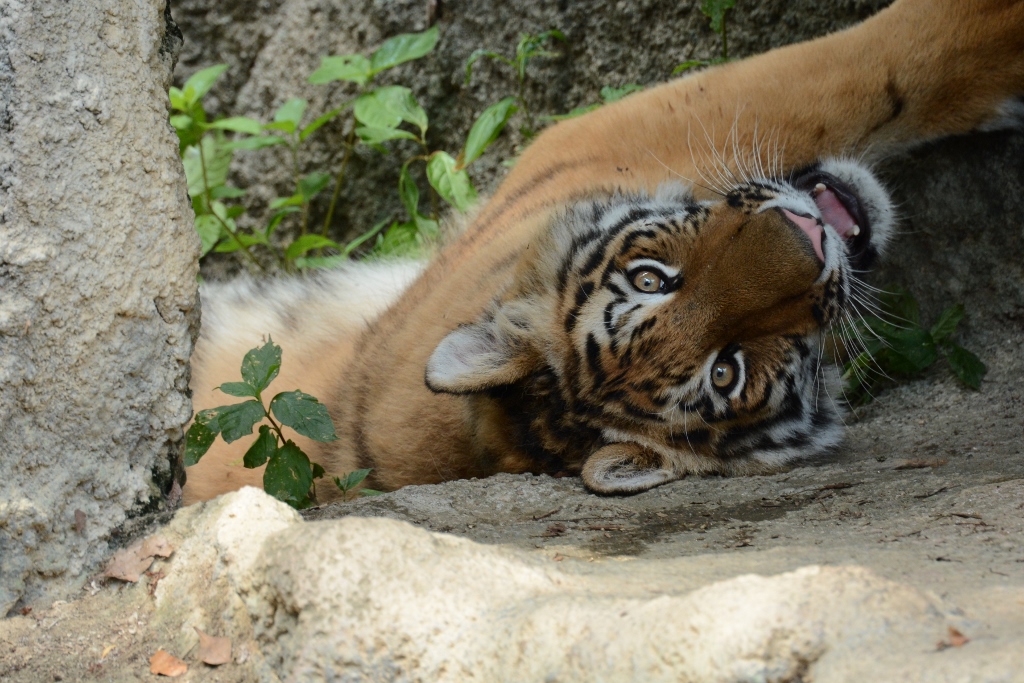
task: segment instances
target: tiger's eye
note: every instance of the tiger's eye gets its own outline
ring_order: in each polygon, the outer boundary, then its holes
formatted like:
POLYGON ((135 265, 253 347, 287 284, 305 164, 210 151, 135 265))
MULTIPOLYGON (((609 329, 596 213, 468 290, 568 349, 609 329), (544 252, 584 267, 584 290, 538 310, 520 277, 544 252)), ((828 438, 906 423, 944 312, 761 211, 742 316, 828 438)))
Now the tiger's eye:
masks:
POLYGON ((711 372, 712 383, 719 388, 725 388, 732 384, 736 375, 736 371, 734 367, 731 363, 723 362, 718 362, 713 365, 711 372))
POLYGON ((642 270, 634 274, 633 279, 633 284, 636 289, 642 292, 653 293, 659 292, 663 285, 663 278, 657 273, 650 270, 642 270))

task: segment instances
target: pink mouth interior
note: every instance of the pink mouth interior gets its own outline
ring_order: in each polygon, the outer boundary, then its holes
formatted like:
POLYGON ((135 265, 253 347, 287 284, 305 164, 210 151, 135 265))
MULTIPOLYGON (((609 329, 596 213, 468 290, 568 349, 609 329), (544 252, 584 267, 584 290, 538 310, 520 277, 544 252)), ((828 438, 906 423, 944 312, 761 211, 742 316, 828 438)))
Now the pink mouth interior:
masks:
MULTIPOLYGON (((832 226, 844 240, 852 237, 856 224, 853 218, 832 190, 826 188, 812 197, 822 215, 824 222, 832 226)), ((784 209, 783 213, 809 237, 811 241, 816 254, 821 261, 825 261, 822 248, 823 227, 813 218, 800 216, 784 209)))

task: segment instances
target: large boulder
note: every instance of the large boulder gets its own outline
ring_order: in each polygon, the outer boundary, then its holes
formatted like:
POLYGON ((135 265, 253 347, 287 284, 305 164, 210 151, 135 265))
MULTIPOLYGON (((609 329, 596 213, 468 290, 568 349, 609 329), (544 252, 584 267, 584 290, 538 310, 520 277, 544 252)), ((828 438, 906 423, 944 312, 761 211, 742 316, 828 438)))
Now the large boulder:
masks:
POLYGON ((165 15, 165 0, 99 0, 83 4, 30 0, 0 5, 0 454, 0 617, 20 602, 60 595, 84 580, 85 572, 108 552, 113 533, 130 515, 160 508, 172 486, 172 468, 191 409, 187 396, 188 364, 198 319, 196 272, 198 245, 174 133, 167 124, 167 92, 181 35, 165 15))
MULTIPOLYGON (((221 670, 228 680, 528 681, 821 681, 880 680, 902 681, 1009 680, 1018 675, 1012 631, 1021 627, 1021 616, 1000 615, 999 602, 1014 594, 996 593, 965 615, 950 603, 912 585, 920 580, 893 581, 860 566, 804 564, 792 557, 789 570, 757 569, 759 554, 682 557, 664 560, 584 559, 484 545, 446 534, 431 533, 395 520, 354 518, 304 524, 294 512, 256 489, 248 488, 182 511, 160 534, 178 548, 170 560, 157 566, 161 576, 147 620, 162 646, 183 656, 197 645, 196 629, 232 638, 233 663, 221 670)), ((111 664, 125 676, 133 670, 130 660, 111 664)))

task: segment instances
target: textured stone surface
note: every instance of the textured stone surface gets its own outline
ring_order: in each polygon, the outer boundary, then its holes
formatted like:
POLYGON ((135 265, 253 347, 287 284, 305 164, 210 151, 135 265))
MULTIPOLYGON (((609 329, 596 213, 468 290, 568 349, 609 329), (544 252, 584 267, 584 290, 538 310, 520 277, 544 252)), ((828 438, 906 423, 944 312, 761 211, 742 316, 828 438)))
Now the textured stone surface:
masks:
POLYGON ((179 41, 165 23, 164 0, 105 0, 81 4, 16 0, 0 6, 0 436, 0 616, 18 602, 58 593, 84 578, 80 573, 107 553, 112 531, 132 512, 157 506, 171 485, 171 468, 191 406, 185 395, 192 336, 196 330, 196 259, 198 247, 173 133, 167 125, 167 89, 179 41))

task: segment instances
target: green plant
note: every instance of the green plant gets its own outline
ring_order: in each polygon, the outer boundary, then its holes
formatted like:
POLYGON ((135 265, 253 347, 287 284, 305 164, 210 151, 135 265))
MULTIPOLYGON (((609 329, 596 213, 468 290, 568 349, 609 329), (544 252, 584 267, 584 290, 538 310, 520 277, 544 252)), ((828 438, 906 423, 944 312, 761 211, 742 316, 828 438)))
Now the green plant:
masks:
POLYGON ((966 386, 977 390, 988 369, 975 354, 952 341, 952 337, 964 315, 964 307, 959 304, 945 309, 929 329, 922 325, 917 301, 910 293, 893 287, 880 295, 878 315, 868 315, 860 319, 855 326, 849 326, 840 334, 844 340, 856 340, 861 350, 845 363, 843 377, 845 393, 851 405, 860 405, 870 401, 874 392, 885 384, 918 376, 933 365, 942 355, 955 376, 966 386))
POLYGON ((307 107, 306 100, 290 99, 278 108, 271 122, 263 123, 248 117, 228 117, 209 122, 201 100, 228 67, 222 64, 201 70, 189 78, 182 89, 171 88, 169 94, 173 113, 170 120, 177 133, 190 196, 196 216, 195 226, 202 243, 202 256, 212 251, 223 253, 240 252, 255 266, 262 270, 262 262, 253 253, 254 246, 269 250, 280 268, 291 271, 297 267, 297 259, 311 249, 329 246, 344 250, 340 245, 319 236, 307 235, 310 201, 329 183, 329 176, 317 172, 300 174, 299 155, 301 144, 317 130, 338 114, 340 110, 331 111, 305 126, 300 125, 307 107), (228 184, 228 172, 236 150, 251 150, 284 145, 290 152, 294 191, 291 196, 276 199, 271 203, 272 215, 267 225, 261 229, 242 230, 236 221, 246 211, 243 205, 229 202, 242 198, 246 191, 228 184), (298 238, 285 245, 276 245, 272 237, 282 221, 291 214, 299 215, 300 227, 298 238), (237 139, 228 140, 227 132, 238 134, 237 139))
POLYGON ((352 499, 354 495, 365 496, 371 496, 382 495, 383 492, 377 490, 365 488, 357 488, 366 478, 373 469, 360 469, 352 472, 342 477, 334 476, 332 480, 343 495, 343 500, 347 501, 352 499))
POLYGON ((543 47, 552 40, 566 41, 565 35, 561 31, 552 29, 538 34, 522 34, 517 44, 514 57, 509 58, 491 50, 480 49, 473 52, 467 62, 465 81, 467 85, 471 82, 473 65, 480 59, 486 57, 497 61, 509 67, 516 77, 518 86, 517 93, 511 100, 522 113, 524 124, 519 128, 523 136, 528 139, 534 136, 538 131, 535 110, 531 107, 526 94, 528 77, 527 68, 529 62, 537 58, 556 58, 562 55, 543 47))
MULTIPOLYGON (((356 85, 356 93, 343 103, 305 124, 308 102, 294 97, 281 105, 267 124, 248 117, 230 117, 209 122, 201 100, 227 68, 222 64, 195 73, 181 89, 171 88, 172 123, 177 133, 204 255, 211 251, 240 253, 261 270, 263 261, 253 253, 258 248, 267 250, 280 268, 288 271, 331 266, 347 259, 357 249, 372 246, 371 253, 381 255, 417 254, 437 236, 441 199, 460 211, 468 210, 478 197, 466 169, 491 145, 518 108, 515 98, 506 98, 487 108, 475 122, 457 156, 429 147, 427 115, 409 88, 399 85, 374 86, 374 79, 381 73, 429 54, 440 39, 437 27, 420 33, 398 35, 386 41, 368 57, 357 54, 327 56, 308 79, 313 85, 343 81, 356 85), (387 154, 386 143, 404 139, 416 143, 418 151, 403 162, 396 187, 408 217, 403 221, 384 221, 342 246, 327 235, 345 184, 348 165, 359 144, 387 154), (270 202, 271 215, 265 228, 240 229, 237 220, 246 210, 239 201, 246 192, 228 184, 228 171, 235 152, 282 146, 288 148, 294 192, 270 202), (337 169, 332 174, 319 171, 300 173, 301 146, 320 128, 339 116, 348 132, 337 169), (311 200, 334 183, 323 221, 318 230, 310 225, 311 200), (284 243, 273 235, 285 220, 292 220, 294 238, 284 243), (422 202, 416 175, 425 179, 429 194, 422 202)), ((541 53, 536 47, 522 47, 524 60, 541 53)))
MULTIPOLYGON (((359 55, 327 56, 309 79, 311 83, 328 83, 342 79, 359 85, 358 95, 303 125, 308 102, 295 97, 277 109, 271 122, 265 124, 248 117, 229 117, 209 123, 201 100, 228 66, 218 65, 195 73, 180 90, 174 87, 169 92, 173 113, 171 122, 177 132, 204 256, 207 252, 242 252, 255 266, 263 268, 251 249, 257 245, 271 251, 279 267, 288 270, 334 265, 378 233, 388 224, 378 225, 346 245, 340 245, 327 236, 355 144, 362 143, 380 148, 382 142, 394 139, 416 139, 425 145, 426 115, 407 89, 400 86, 370 87, 376 75, 429 53, 438 41, 436 27, 422 33, 398 35, 384 43, 368 58, 359 55), (235 220, 246 210, 242 205, 227 206, 226 201, 242 198, 246 191, 227 185, 227 173, 236 150, 253 150, 284 145, 290 153, 294 192, 270 202, 271 216, 265 229, 240 230, 235 220), (333 174, 316 171, 304 175, 300 173, 300 150, 303 143, 326 123, 347 112, 350 116, 349 133, 338 170, 333 174), (334 188, 320 231, 310 230, 309 217, 311 200, 331 184, 333 176, 334 188), (275 246, 272 236, 281 223, 294 213, 299 223, 296 238, 284 246, 275 246), (419 126, 419 137, 397 127, 403 120, 419 126), (334 257, 323 258, 324 248, 337 252, 334 257), (224 133, 231 132, 243 137, 229 141, 224 133), (322 256, 307 256, 315 250, 322 256)), ((415 223, 419 234, 436 233, 436 215, 430 223, 423 217, 415 223)))
POLYGON ((257 438, 244 455, 243 463, 246 468, 254 468, 266 464, 263 481, 266 492, 298 509, 309 507, 315 500, 314 480, 324 477, 324 467, 310 461, 306 454, 284 434, 283 427, 289 427, 299 434, 320 442, 336 441, 337 436, 325 406, 314 397, 298 390, 278 393, 269 401, 269 409, 265 406, 262 395, 279 373, 282 356, 281 348, 268 339, 264 345, 251 350, 244 357, 241 367, 242 381, 222 384, 218 390, 231 396, 250 399, 239 403, 199 411, 186 434, 185 466, 195 465, 210 448, 219 434, 228 444, 252 433, 255 424, 265 421, 270 424, 260 424, 257 438))
POLYGON ((727 18, 729 11, 734 8, 736 0, 703 0, 701 7, 702 13, 708 18, 711 29, 722 38, 722 47, 720 55, 710 60, 692 59, 680 64, 673 69, 672 76, 696 67, 704 67, 729 61, 727 27, 727 18))

